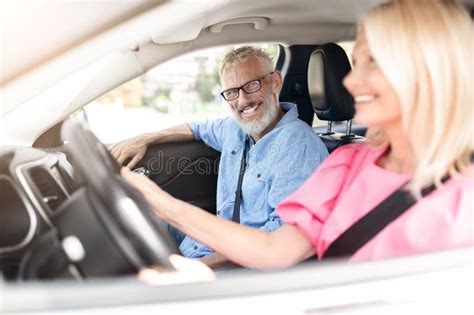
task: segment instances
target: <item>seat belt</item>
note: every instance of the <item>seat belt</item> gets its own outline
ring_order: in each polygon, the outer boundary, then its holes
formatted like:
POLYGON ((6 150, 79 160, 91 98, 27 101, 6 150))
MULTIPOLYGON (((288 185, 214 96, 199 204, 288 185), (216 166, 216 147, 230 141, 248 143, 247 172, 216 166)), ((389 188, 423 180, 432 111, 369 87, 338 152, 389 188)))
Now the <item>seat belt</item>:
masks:
POLYGON ((244 143, 242 155, 238 181, 237 186, 235 193, 235 199, 233 211, 232 221, 237 222, 235 223, 240 223, 240 208, 242 192, 242 186, 243 178, 246 166, 246 157, 248 150, 248 137, 246 136, 244 143))
MULTIPOLYGON (((389 224, 396 219, 417 202, 417 201, 410 192, 406 190, 406 185, 404 185, 379 204, 372 210, 351 226, 334 241, 330 245, 323 255, 322 259, 342 257, 350 257, 380 232, 389 224)), ((437 188, 434 184, 422 190, 421 195, 425 197, 437 188)), ((447 176, 443 181, 448 180, 447 176)))
MULTIPOLYGON (((369 241, 373 238, 389 224, 396 219, 417 202, 413 195, 406 189, 407 183, 388 197, 368 213, 351 226, 333 242, 332 242, 324 253, 322 259, 341 257, 349 257, 354 254, 369 241)), ((436 190, 436 186, 433 184, 421 190, 421 194, 423 198, 436 190)), ((474 152, 471 152, 469 159, 471 164, 474 163, 474 152)), ((448 174, 440 180, 444 183, 451 178, 448 174)))

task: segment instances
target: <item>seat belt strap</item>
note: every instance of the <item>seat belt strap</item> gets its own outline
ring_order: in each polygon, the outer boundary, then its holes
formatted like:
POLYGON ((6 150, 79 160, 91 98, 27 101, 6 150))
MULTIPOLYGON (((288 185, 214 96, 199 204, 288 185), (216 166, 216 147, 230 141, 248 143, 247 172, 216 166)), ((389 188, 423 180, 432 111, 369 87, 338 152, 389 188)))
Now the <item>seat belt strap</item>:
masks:
MULTIPOLYGON (((385 227, 396 219, 417 202, 416 198, 406 189, 406 185, 404 185, 379 204, 372 210, 351 226, 334 241, 330 245, 323 255, 323 259, 341 257, 350 257, 385 228, 385 227)), ((434 184, 422 190, 421 195, 424 197, 436 189, 434 184)), ((447 177, 442 180, 445 181, 449 178, 447 177)))
POLYGON ((242 193, 242 186, 243 178, 246 166, 246 158, 248 150, 248 137, 246 136, 243 146, 241 162, 239 173, 239 176, 235 193, 235 201, 233 211, 232 221, 237 222, 235 223, 240 223, 240 208, 242 193))
MULTIPOLYGON (((332 242, 324 253, 322 258, 350 257, 368 242, 372 239, 389 224, 396 219, 417 202, 414 196, 406 189, 407 185, 405 184, 395 192, 383 201, 372 210, 351 226, 334 241, 332 242)), ((436 186, 433 184, 421 190, 421 196, 425 197, 435 190, 436 186)), ((474 163, 474 152, 471 152, 469 158, 471 164, 474 163)), ((444 183, 451 178, 448 174, 440 180, 444 183)))

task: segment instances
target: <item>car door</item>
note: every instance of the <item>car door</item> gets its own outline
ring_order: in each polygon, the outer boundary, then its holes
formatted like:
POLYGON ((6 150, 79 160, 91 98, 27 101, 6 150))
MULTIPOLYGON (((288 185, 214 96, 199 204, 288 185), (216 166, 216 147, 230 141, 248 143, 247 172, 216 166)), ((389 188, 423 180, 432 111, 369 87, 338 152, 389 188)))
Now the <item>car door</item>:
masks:
POLYGON ((144 157, 135 168, 141 168, 149 174, 149 178, 166 191, 172 195, 180 199, 206 210, 211 213, 215 214, 216 210, 216 197, 217 179, 220 157, 220 153, 204 144, 202 141, 189 141, 185 142, 180 142, 160 144, 156 144, 149 147, 144 157))

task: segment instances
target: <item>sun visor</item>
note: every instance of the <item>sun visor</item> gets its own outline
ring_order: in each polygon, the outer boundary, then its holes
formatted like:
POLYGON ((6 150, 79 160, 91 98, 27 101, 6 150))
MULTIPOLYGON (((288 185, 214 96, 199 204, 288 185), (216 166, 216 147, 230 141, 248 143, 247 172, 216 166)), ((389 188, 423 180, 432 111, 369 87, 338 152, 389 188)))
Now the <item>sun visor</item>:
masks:
POLYGON ((151 34, 152 41, 156 44, 169 44, 195 40, 205 26, 206 20, 204 17, 183 24, 178 27, 172 29, 172 30, 160 28, 160 30, 151 34))
POLYGON ((223 3, 208 1, 185 1, 183 2, 172 2, 161 7, 161 14, 159 20, 154 20, 149 32, 153 43, 158 44, 169 44, 195 40, 203 28, 205 29, 208 18, 212 11, 223 5, 223 3))

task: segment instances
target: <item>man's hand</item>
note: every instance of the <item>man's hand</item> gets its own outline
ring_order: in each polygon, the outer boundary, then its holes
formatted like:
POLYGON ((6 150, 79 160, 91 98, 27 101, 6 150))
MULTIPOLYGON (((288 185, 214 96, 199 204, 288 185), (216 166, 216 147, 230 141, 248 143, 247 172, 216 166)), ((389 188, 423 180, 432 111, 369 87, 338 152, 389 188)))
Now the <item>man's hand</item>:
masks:
POLYGON ((148 147, 149 143, 147 133, 130 139, 125 140, 116 144, 111 147, 111 153, 121 166, 127 159, 131 158, 131 161, 127 164, 127 168, 132 169, 144 156, 148 147))
POLYGON ((232 262, 225 257, 218 253, 214 253, 199 259, 210 268, 212 269, 216 269, 234 267, 238 266, 238 265, 232 262))
POLYGON ((131 161, 127 164, 127 168, 132 169, 144 156, 149 145, 154 144, 170 142, 174 142, 189 141, 194 139, 193 132, 187 124, 181 124, 164 130, 153 133, 145 134, 120 142, 112 146, 111 153, 121 166, 127 159, 131 158, 131 161))

